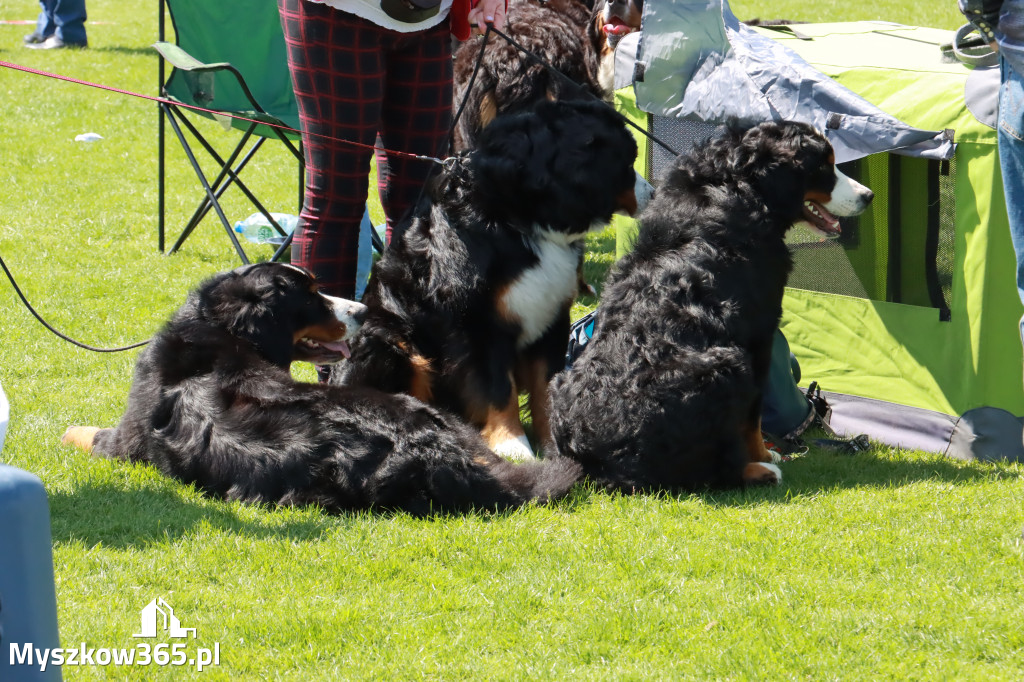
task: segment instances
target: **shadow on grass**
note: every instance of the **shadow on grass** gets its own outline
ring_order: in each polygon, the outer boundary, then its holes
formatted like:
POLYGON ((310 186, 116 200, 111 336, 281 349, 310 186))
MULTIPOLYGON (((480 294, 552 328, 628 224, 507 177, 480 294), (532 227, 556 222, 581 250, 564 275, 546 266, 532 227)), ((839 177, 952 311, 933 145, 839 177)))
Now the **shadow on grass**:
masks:
MULTIPOLYGON (((365 522, 368 512, 354 512, 331 515, 312 509, 259 508, 250 510, 241 505, 198 496, 192 489, 169 480, 157 487, 128 488, 115 483, 86 483, 71 492, 54 492, 50 498, 53 538, 55 542, 82 542, 87 546, 102 545, 117 548, 142 547, 155 542, 174 541, 189 534, 213 530, 255 538, 287 538, 294 541, 315 540, 327 530, 340 524, 365 522)), ((814 450, 798 459, 782 464, 784 478, 782 486, 692 493, 641 493, 633 496, 605 492, 587 480, 577 484, 567 497, 553 504, 559 512, 569 514, 582 513, 601 498, 613 497, 624 503, 634 498, 648 505, 652 499, 681 500, 696 496, 713 506, 741 506, 790 503, 807 495, 827 494, 849 489, 889 489, 921 483, 964 484, 1022 477, 1021 466, 986 463, 966 463, 936 455, 918 453, 906 459, 873 451, 847 456, 814 450)), ((484 522, 500 522, 520 511, 496 512, 478 511, 467 515, 484 522)), ((407 522, 417 522, 407 515, 381 511, 371 514, 380 519, 405 517, 407 522)), ((451 517, 440 515, 423 520, 429 522, 451 517)))
MULTIPOLYGON (((326 531, 349 524, 364 524, 369 518, 384 522, 395 520, 401 523, 427 523, 456 518, 469 518, 482 523, 499 522, 524 511, 520 509, 441 513, 423 517, 382 509, 330 513, 311 507, 282 507, 231 502, 199 494, 191 487, 169 479, 152 486, 130 488, 118 483, 102 482, 81 484, 73 491, 50 492, 51 531, 54 542, 82 543, 89 548, 98 544, 118 549, 141 548, 157 542, 172 542, 192 534, 223 532, 255 539, 286 539, 297 542, 316 540, 326 531)), ((563 511, 575 510, 587 504, 592 490, 578 485, 565 499, 553 504, 563 511)))
POLYGON ((52 492, 49 497, 54 542, 81 542, 88 546, 99 544, 117 548, 145 546, 157 541, 173 541, 201 529, 221 531, 258 538, 270 537, 303 540, 315 538, 333 523, 334 517, 323 514, 267 509, 265 514, 245 512, 251 519, 242 518, 235 504, 212 499, 188 499, 189 488, 180 485, 180 491, 149 488, 128 489, 112 483, 83 484, 72 492, 52 492))
POLYGON ((586 506, 599 496, 610 495, 626 499, 645 497, 679 501, 696 497, 713 506, 743 506, 769 504, 787 504, 805 496, 825 494, 857 489, 866 490, 894 489, 921 483, 936 483, 950 485, 962 485, 1001 480, 1017 480, 1024 476, 1024 466, 1012 463, 966 462, 952 459, 938 454, 918 452, 906 457, 885 455, 882 450, 873 450, 852 455, 842 455, 820 450, 812 450, 799 458, 780 464, 783 475, 782 485, 692 492, 654 491, 637 493, 632 495, 620 492, 608 493, 587 479, 579 483, 570 496, 557 504, 564 511, 571 512, 586 506))
POLYGON ((131 56, 157 56, 156 49, 150 46, 142 47, 108 46, 101 47, 91 47, 90 50, 94 52, 101 53, 117 54, 131 56))
POLYGON ((852 455, 846 455, 815 449, 796 459, 780 464, 783 475, 782 486, 712 493, 707 493, 707 502, 719 504, 748 504, 756 502, 785 503, 803 496, 857 489, 871 490, 892 489, 923 483, 936 483, 948 485, 966 485, 1004 479, 1020 479, 1023 468, 1012 463, 965 462, 934 453, 898 453, 890 455, 880 448, 852 455))

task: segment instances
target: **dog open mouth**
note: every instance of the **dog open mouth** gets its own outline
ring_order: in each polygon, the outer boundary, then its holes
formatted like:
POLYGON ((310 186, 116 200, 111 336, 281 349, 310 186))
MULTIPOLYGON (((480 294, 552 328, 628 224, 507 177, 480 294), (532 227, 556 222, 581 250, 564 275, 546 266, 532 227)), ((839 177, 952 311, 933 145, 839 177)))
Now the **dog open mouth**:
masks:
POLYGON ((622 19, 613 16, 609 18, 607 22, 602 26, 602 30, 606 35, 620 37, 636 30, 635 28, 627 24, 622 19))
POLYGON ((803 207, 803 218, 815 229, 828 237, 838 237, 841 233, 841 227, 838 219, 821 204, 812 200, 805 200, 803 207))
POLYGON ((352 357, 348 343, 343 340, 335 341, 327 341, 317 340, 307 337, 302 337, 294 345, 294 360, 308 362, 316 364, 333 364, 352 357))

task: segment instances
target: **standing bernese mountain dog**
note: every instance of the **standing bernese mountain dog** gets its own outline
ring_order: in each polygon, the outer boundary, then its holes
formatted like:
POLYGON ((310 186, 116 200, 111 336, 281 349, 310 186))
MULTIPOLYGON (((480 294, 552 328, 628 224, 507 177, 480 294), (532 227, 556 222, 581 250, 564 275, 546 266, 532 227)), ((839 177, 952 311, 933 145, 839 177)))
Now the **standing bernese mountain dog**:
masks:
POLYGON ((596 3, 577 0, 510 0, 504 33, 530 53, 523 52, 500 36, 478 36, 462 44, 454 56, 454 101, 462 110, 454 132, 454 150, 459 151, 474 148, 480 132, 499 115, 526 110, 541 100, 574 99, 611 99, 614 70, 614 46, 621 37, 641 28, 642 0, 600 0, 596 3))
POLYGON ((70 427, 63 440, 106 457, 154 464, 161 472, 218 497, 246 502, 291 505, 316 504, 331 512, 360 509, 402 510, 416 515, 484 509, 503 509, 564 496, 578 476, 580 467, 572 461, 552 459, 523 466, 512 464, 493 454, 474 429, 455 418, 411 398, 372 390, 295 382, 288 369, 294 360, 328 365, 350 355, 348 344, 366 313, 363 305, 321 294, 309 272, 287 264, 263 263, 216 275, 196 289, 139 357, 125 413, 117 428, 70 427))
POLYGON ((693 491, 705 488, 779 482, 781 474, 764 448, 760 428, 760 406, 770 360, 772 339, 780 318, 783 292, 793 261, 783 238, 790 226, 802 221, 830 236, 841 230, 837 216, 853 216, 867 208, 873 193, 836 170, 832 145, 813 127, 798 122, 771 122, 748 128, 731 127, 688 157, 680 157, 664 177, 655 196, 642 215, 634 249, 615 267, 603 292, 595 335, 571 368, 556 378, 551 387, 551 429, 556 452, 581 462, 586 475, 603 487, 626 492, 660 489, 693 491))
POLYGON ((368 307, 366 321, 353 344, 351 361, 340 365, 330 381, 408 394, 455 412, 480 429, 493 450, 511 459, 530 459, 534 454, 519 420, 519 394, 527 393, 538 442, 548 439, 547 383, 563 365, 571 308, 577 289, 577 265, 587 232, 608 222, 614 212, 634 213, 637 207, 633 167, 637 147, 618 114, 602 102, 542 102, 533 110, 498 118, 482 132, 477 149, 447 164, 409 222, 398 226, 384 255, 375 265, 363 301, 368 307))

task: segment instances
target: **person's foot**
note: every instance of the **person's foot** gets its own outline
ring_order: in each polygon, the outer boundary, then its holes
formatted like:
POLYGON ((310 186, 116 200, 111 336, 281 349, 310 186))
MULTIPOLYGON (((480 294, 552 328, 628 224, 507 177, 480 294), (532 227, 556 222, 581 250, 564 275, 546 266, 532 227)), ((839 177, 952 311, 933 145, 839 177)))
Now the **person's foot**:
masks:
POLYGON ((41 42, 37 43, 26 42, 24 46, 33 49, 51 49, 74 48, 83 48, 87 47, 87 42, 66 42, 54 35, 47 38, 41 42))
POLYGON ((33 45, 41 43, 45 41, 49 37, 43 35, 37 31, 33 31, 33 32, 23 37, 23 42, 27 45, 31 44, 33 45))

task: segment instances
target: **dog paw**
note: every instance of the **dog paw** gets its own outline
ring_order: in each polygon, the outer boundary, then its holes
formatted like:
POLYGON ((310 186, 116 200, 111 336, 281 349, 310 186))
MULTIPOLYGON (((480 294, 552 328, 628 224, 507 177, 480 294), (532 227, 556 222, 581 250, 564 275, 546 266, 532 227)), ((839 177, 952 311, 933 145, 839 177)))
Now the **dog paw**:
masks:
POLYGON ((93 441, 97 432, 101 429, 97 427, 71 426, 66 430, 61 439, 61 443, 75 446, 88 452, 92 449, 93 441))
POLYGON ((535 460, 535 456, 527 438, 523 435, 516 438, 509 439, 494 446, 494 452, 505 459, 515 462, 522 462, 535 460))
POLYGON ((755 462, 747 465, 744 471, 743 476, 744 483, 748 485, 776 485, 781 483, 782 477, 782 473, 779 467, 772 463, 760 462, 755 462))

